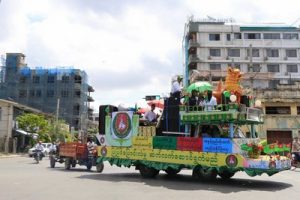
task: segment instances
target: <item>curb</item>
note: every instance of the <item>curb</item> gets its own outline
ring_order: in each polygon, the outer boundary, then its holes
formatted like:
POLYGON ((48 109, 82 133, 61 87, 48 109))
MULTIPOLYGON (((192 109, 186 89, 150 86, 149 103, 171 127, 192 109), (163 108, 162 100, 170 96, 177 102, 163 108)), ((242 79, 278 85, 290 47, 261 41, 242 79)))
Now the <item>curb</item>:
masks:
POLYGON ((12 155, 0 155, 0 159, 11 158, 20 157, 25 155, 19 154, 14 154, 12 155))

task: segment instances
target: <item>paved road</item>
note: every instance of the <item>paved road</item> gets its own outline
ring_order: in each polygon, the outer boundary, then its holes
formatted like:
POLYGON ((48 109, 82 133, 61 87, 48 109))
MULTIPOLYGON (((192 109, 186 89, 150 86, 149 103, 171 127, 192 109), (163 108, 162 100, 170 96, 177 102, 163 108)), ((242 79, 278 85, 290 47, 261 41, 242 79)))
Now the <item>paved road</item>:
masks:
POLYGON ((187 200, 198 199, 218 199, 227 200, 240 199, 244 200, 251 199, 264 199, 269 200, 274 199, 278 200, 283 199, 299 199, 300 193, 300 169, 293 171, 288 171, 269 177, 266 175, 252 178, 243 173, 237 173, 231 181, 224 181, 219 179, 212 183, 202 183, 194 180, 191 176, 191 171, 185 170, 174 178, 169 178, 162 171, 156 179, 143 179, 134 168, 124 168, 112 167, 106 163, 103 173, 99 175, 96 171, 87 172, 84 167, 78 167, 69 171, 65 171, 62 164, 58 164, 54 169, 49 168, 49 160, 45 159, 39 164, 34 164, 33 159, 26 157, 16 157, 14 158, 0 158, 0 200, 85 200, 120 199, 125 200, 129 199, 133 200, 137 199, 144 200, 189 199, 187 200))

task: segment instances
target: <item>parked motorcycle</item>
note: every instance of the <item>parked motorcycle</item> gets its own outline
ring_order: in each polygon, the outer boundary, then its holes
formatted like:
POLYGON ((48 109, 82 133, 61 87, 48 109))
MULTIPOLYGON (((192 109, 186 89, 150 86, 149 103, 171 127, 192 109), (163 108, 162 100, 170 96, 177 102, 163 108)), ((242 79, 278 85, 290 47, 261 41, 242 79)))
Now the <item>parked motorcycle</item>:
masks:
POLYGON ((40 150, 34 150, 33 156, 35 161, 36 161, 37 165, 41 159, 42 161, 42 159, 44 156, 43 152, 40 150))

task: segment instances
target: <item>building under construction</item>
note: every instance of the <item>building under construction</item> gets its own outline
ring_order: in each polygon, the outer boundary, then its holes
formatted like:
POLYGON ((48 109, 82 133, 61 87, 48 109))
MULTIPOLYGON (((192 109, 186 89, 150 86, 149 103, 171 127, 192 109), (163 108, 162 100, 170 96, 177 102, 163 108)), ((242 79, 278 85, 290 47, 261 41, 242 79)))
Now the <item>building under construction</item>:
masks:
POLYGON ((88 118, 94 111, 89 107, 89 103, 93 101, 90 92, 94 92, 93 88, 87 83, 87 75, 84 71, 70 67, 48 68, 38 67, 34 69, 29 68, 25 62, 25 55, 21 53, 7 53, 0 71, 0 88, 0 98, 5 99, 23 104, 57 116, 59 119, 63 119, 72 127, 76 130, 87 130, 88 118))
POLYGON ((187 85, 195 81, 204 80, 216 84, 220 79, 224 80, 229 65, 239 69, 243 74, 243 79, 242 84, 244 88, 248 88, 253 95, 258 97, 262 102, 267 122, 262 137, 275 138, 281 137, 289 140, 293 137, 298 136, 300 131, 300 100, 299 85, 296 81, 300 81, 300 49, 300 42, 299 38, 300 28, 281 24, 266 24, 244 25, 231 22, 233 20, 203 19, 196 20, 191 17, 186 24, 183 42, 185 75, 185 84, 187 85))

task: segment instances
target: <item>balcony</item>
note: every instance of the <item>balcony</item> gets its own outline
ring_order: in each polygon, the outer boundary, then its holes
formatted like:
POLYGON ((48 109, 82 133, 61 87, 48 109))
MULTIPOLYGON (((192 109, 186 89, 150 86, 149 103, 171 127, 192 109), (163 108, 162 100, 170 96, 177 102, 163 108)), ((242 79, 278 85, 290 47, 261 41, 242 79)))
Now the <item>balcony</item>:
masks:
POLYGON ((191 39, 190 41, 189 39, 188 46, 189 50, 190 48, 195 47, 195 48, 200 47, 200 43, 195 40, 191 39))
POLYGON ((87 96, 87 101, 90 102, 94 102, 94 100, 91 96, 87 96))
POLYGON ((88 86, 88 92, 94 92, 95 91, 93 87, 89 85, 88 86))

